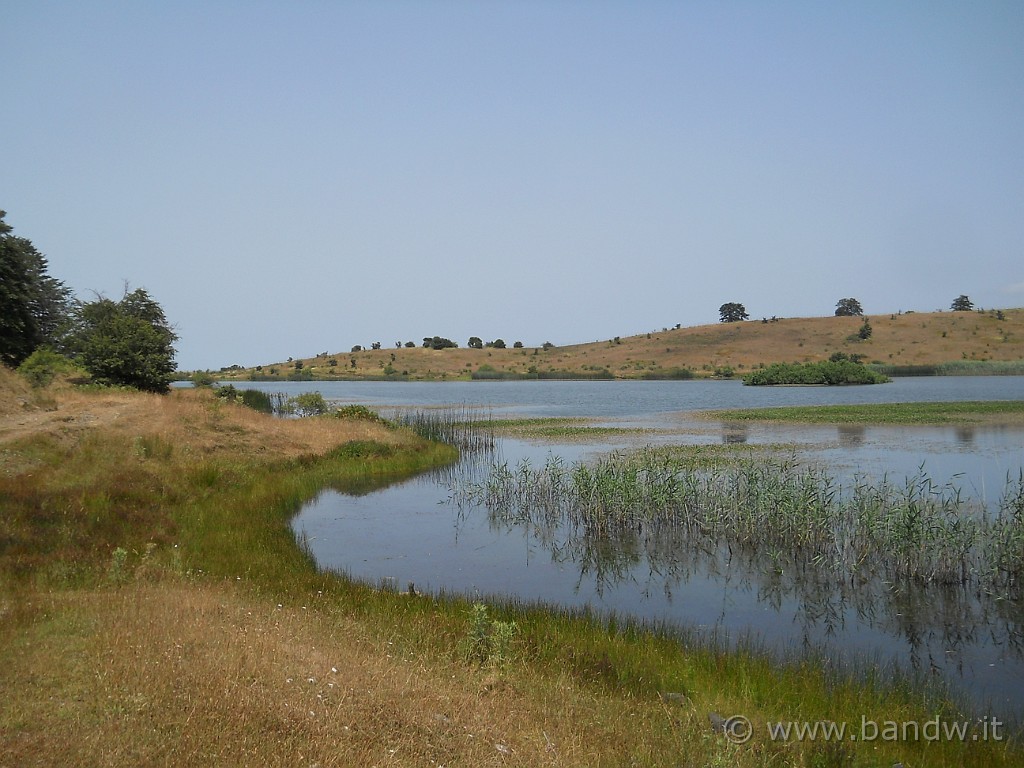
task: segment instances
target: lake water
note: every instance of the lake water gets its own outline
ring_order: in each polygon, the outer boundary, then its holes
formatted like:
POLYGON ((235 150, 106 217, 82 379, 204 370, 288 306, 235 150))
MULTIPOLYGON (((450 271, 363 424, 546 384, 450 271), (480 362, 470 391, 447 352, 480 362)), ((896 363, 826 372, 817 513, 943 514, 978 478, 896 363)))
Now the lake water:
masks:
MULTIPOLYGON (((886 664, 937 677, 974 704, 1008 717, 1024 713, 1024 618, 1021 605, 992 604, 954 593, 885 591, 861 594, 843 585, 819 583, 719 552, 689 553, 682 542, 621 541, 599 554, 567 539, 562 531, 500 521, 486 510, 449 504, 451 472, 438 472, 359 496, 328 491, 306 506, 292 522, 297 533, 306 538, 319 564, 367 581, 423 590, 516 598, 593 609, 699 629, 725 644, 751 639, 769 651, 783 654, 811 649, 839 663, 886 664)), ((901 378, 888 385, 835 388, 753 388, 729 381, 491 382, 409 383, 377 382, 278 382, 241 385, 290 394, 316 390, 337 403, 359 403, 378 408, 454 406, 483 409, 499 417, 588 417, 606 425, 647 427, 658 431, 637 436, 558 444, 524 440, 501 440, 500 458, 511 465, 526 457, 537 466, 553 453, 568 461, 589 459, 615 448, 652 442, 695 443, 795 443, 802 456, 827 462, 842 478, 857 475, 900 480, 923 470, 939 485, 954 483, 968 497, 992 506, 1024 466, 1024 429, 1017 427, 845 427, 740 424, 692 419, 686 412, 738 407, 928 401, 1024 399, 1024 377, 901 378)), ((480 477, 489 463, 467 458, 456 472, 480 477)))

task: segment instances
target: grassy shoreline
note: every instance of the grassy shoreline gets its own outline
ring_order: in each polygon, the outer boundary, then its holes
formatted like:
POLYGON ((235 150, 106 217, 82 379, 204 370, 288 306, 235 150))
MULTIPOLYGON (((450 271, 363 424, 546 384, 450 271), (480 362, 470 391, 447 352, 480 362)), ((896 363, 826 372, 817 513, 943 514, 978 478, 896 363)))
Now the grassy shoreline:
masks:
POLYGON ((291 531, 290 520, 301 504, 326 487, 362 491, 454 459, 452 450, 379 425, 315 418, 287 424, 190 392, 163 398, 121 394, 105 423, 97 401, 84 395, 76 413, 59 397, 52 430, 17 436, 4 443, 0 493, 5 508, 0 549, 0 680, 0 750, 13 764, 518 765, 808 765, 1014 765, 1021 753, 1008 741, 922 743, 902 740, 867 743, 771 741, 764 730, 770 721, 917 721, 958 715, 903 686, 827 675, 812 660, 780 665, 753 651, 691 647, 677 637, 529 606, 492 606, 488 632, 509 621, 517 625, 506 653, 473 659, 465 651, 473 630, 469 601, 389 592, 318 570, 291 531), (750 717, 755 732, 748 744, 734 744, 708 724, 711 712, 750 717))
POLYGON ((814 406, 792 406, 751 409, 734 409, 698 412, 702 418, 732 421, 765 421, 838 424, 963 425, 987 423, 1001 423, 1024 424, 1024 401, 965 401, 961 402, 928 402, 814 406))

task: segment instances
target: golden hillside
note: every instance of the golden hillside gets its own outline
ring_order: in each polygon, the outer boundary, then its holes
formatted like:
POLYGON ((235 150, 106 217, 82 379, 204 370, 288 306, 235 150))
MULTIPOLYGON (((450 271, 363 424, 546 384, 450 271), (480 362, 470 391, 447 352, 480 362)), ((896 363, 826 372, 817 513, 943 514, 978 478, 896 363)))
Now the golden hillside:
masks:
POLYGON ((862 340, 857 336, 865 317, 825 317, 760 320, 662 330, 628 337, 547 349, 528 347, 520 349, 452 349, 398 348, 331 353, 311 358, 225 372, 224 378, 242 379, 257 376, 284 378, 297 373, 296 363, 301 363, 301 374, 318 379, 382 378, 435 379, 469 378, 473 374, 488 376, 566 373, 584 376, 612 375, 617 378, 660 377, 684 368, 708 377, 726 366, 740 372, 776 362, 800 362, 826 359, 836 351, 862 355, 865 362, 901 366, 928 366, 966 361, 1024 361, 1024 308, 986 311, 888 314, 866 316, 871 328, 871 337, 862 340))

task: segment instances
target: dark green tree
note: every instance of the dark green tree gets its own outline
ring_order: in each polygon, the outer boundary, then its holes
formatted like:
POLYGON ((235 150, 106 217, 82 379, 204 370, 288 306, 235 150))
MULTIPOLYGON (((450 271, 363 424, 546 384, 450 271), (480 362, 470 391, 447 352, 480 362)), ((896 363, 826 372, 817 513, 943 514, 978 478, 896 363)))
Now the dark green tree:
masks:
POLYGON ((863 316, 863 311, 862 306, 858 300, 854 298, 845 298, 836 303, 835 316, 863 316))
POLYGON ((952 302, 951 307, 951 311, 973 311, 974 306, 967 295, 961 295, 952 302))
POLYGON ((467 345, 469 348, 476 349, 481 349, 483 346, 483 340, 479 337, 474 336, 469 338, 467 345))
POLYGON ((47 273, 47 260, 27 239, 11 235, 12 229, 3 219, 7 214, 0 210, 0 361, 15 368, 42 344, 57 345, 68 318, 71 306, 71 290, 47 273))
POLYGON ((432 337, 424 337, 423 347, 437 350, 449 348, 457 348, 457 344, 448 338, 437 336, 432 337))
POLYGON ((749 316, 743 304, 732 302, 723 304, 719 309, 720 315, 720 322, 725 323, 738 322, 748 319, 749 316))
POLYGON ((67 349, 74 358, 98 383, 131 387, 146 391, 166 392, 175 370, 173 343, 178 339, 170 326, 160 305, 142 288, 130 292, 126 291, 119 303, 101 296, 94 301, 79 304, 74 314, 74 326, 67 340, 67 349))

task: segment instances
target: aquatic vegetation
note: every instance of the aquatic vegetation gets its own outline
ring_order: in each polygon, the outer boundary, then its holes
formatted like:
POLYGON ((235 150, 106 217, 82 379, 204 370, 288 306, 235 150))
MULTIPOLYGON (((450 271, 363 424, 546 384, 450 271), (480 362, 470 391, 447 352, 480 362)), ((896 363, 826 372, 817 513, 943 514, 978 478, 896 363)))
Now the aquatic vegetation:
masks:
POLYGON ((457 406, 444 408, 411 410, 398 410, 391 416, 391 420, 398 425, 410 429, 416 434, 425 439, 454 446, 462 452, 469 453, 494 450, 496 442, 494 430, 489 413, 484 419, 477 410, 457 406))
POLYGON ((268 393, 261 390, 247 389, 237 389, 231 382, 217 387, 214 391, 218 398, 231 402, 238 402, 254 410, 265 413, 282 413, 286 411, 286 396, 282 393, 268 393))
POLYGON ((799 593, 814 603, 820 583, 858 603, 867 595, 889 601, 898 592, 944 591, 986 604, 996 601, 1020 602, 1024 562, 1024 477, 1010 484, 995 513, 988 512, 951 485, 936 485, 922 469, 901 483, 885 478, 877 482, 859 476, 844 485, 823 466, 802 463, 794 456, 761 456, 724 462, 700 461, 681 453, 648 448, 637 451, 613 453, 593 463, 567 463, 553 455, 541 466, 496 464, 485 482, 459 487, 454 501, 484 505, 499 524, 526 523, 547 531, 556 551, 593 571, 613 575, 639 561, 641 552, 653 569, 670 574, 726 559, 778 583, 780 576, 793 579, 785 591, 799 593))

